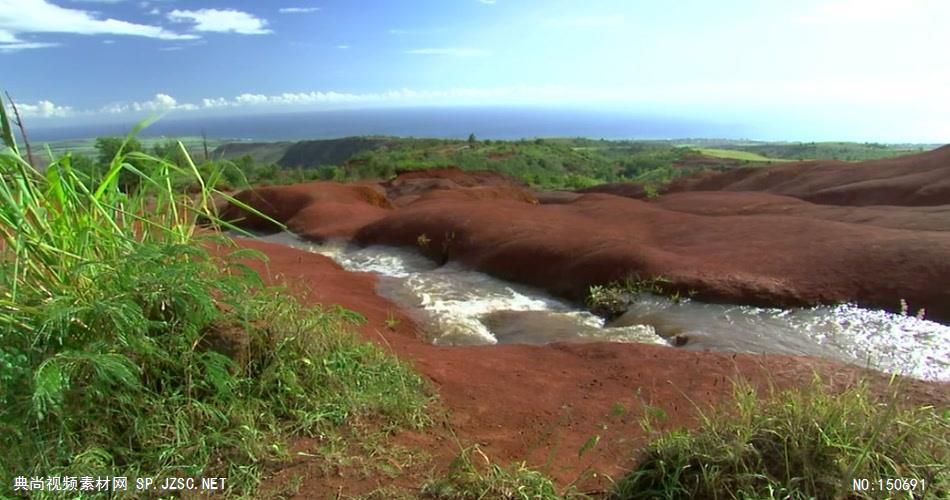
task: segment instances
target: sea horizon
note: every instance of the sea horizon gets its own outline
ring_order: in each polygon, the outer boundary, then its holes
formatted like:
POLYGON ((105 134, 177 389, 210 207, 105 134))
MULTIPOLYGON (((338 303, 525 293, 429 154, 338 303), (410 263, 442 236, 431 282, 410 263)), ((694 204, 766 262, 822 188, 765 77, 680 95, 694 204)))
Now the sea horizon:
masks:
MULTIPOLYGON (((593 109, 568 109, 524 107, 416 107, 412 108, 383 108, 282 112, 278 113, 192 117, 171 116, 160 118, 140 133, 139 137, 192 137, 204 134, 213 139, 264 141, 323 139, 370 135, 456 139, 474 134, 479 139, 506 140, 543 137, 578 137, 614 140, 677 140, 695 138, 760 141, 811 141, 817 139, 805 137, 779 137, 772 134, 756 134, 752 128, 743 124, 728 124, 655 114, 593 109)), ((107 123, 96 122, 58 126, 52 121, 28 127, 30 140, 42 142, 87 139, 102 136, 124 136, 137 124, 133 120, 107 123)))

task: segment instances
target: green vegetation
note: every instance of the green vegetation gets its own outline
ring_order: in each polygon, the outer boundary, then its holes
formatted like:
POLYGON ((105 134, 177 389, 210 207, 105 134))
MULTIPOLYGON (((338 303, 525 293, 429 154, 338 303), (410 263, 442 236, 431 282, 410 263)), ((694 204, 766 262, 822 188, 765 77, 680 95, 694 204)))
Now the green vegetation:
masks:
POLYGON ((918 151, 921 147, 849 143, 769 143, 711 140, 661 141, 613 141, 578 138, 562 138, 507 141, 481 141, 474 137, 464 140, 379 137, 353 137, 347 138, 289 143, 231 144, 217 149, 213 157, 240 162, 250 182, 283 182, 295 179, 330 179, 334 180, 387 179, 405 170, 454 166, 467 170, 491 170, 511 175, 538 189, 572 189, 610 182, 637 182, 654 192, 675 178, 709 170, 718 171, 740 167, 803 159, 834 159, 861 160, 896 156, 918 151), (264 157, 275 164, 272 171, 255 172, 264 157), (292 174, 288 169, 300 169, 292 174))
MULTIPOLYGON (((615 485, 614 497, 620 499, 677 498, 877 498, 882 492, 854 491, 854 479, 868 479, 877 487, 876 480, 905 479, 903 491, 892 490, 888 496, 923 498, 948 498, 950 490, 950 416, 931 407, 907 408, 899 402, 899 389, 892 387, 894 394, 885 400, 873 398, 867 386, 862 385, 837 393, 830 393, 817 379, 811 387, 786 391, 769 400, 761 401, 755 390, 744 384, 736 384, 734 407, 702 415, 700 428, 695 431, 678 430, 656 439, 643 452, 635 469, 615 485), (908 492, 912 480, 916 487, 908 492)), ((653 423, 648 419, 643 423, 649 431, 653 423)))
POLYGON ((255 255, 229 247, 229 241, 198 230, 197 219, 217 224, 212 196, 229 198, 216 187, 224 173, 212 164, 204 177, 181 144, 177 147, 184 165, 138 151, 131 135, 120 142, 106 168, 93 174, 75 169, 73 155, 62 155, 41 173, 21 158, 7 120, 0 111, 3 132, 0 153, 0 428, 0 483, 10 487, 15 477, 32 476, 225 477, 229 495, 252 495, 268 462, 285 458, 288 439, 301 435, 334 436, 345 427, 367 420, 384 429, 425 424, 427 399, 421 379, 409 368, 373 344, 361 342, 351 331, 362 317, 341 309, 306 308, 276 288, 266 286, 245 263, 255 255), (173 181, 185 179, 198 189, 189 197, 174 190, 173 181), (138 179, 133 187, 120 185, 122 177, 138 179))
MULTIPOLYGON (((675 178, 704 171, 716 171, 803 159, 839 159, 851 161, 891 157, 921 151, 921 146, 844 143, 773 143, 694 139, 677 141, 613 141, 578 138, 565 138, 501 141, 479 140, 472 135, 466 140, 399 138, 374 136, 292 142, 230 143, 210 142, 218 147, 205 159, 202 138, 188 138, 185 147, 190 156, 204 158, 198 169, 204 173, 217 169, 223 172, 221 189, 238 189, 251 185, 284 184, 317 180, 347 181, 392 178, 400 171, 453 166, 466 170, 486 170, 500 172, 518 178, 533 188, 545 190, 582 188, 604 183, 633 182, 643 184, 647 193, 655 193, 675 178)), ((77 169, 85 171, 104 170, 121 138, 99 138, 94 141, 66 141, 50 146, 54 158, 73 148, 73 162, 77 169)), ((177 143, 159 138, 127 144, 127 151, 143 151, 183 166, 177 143)), ((187 185, 178 182, 174 187, 188 189, 187 185)), ((136 180, 125 173, 126 180, 136 180)))
MULTIPOLYGON (((645 405, 641 422, 644 429, 654 440, 640 451, 635 468, 598 496, 617 499, 681 499, 704 498, 744 499, 873 498, 947 498, 950 490, 950 412, 941 413, 929 406, 911 407, 902 403, 900 386, 892 382, 890 396, 875 397, 865 383, 834 393, 817 377, 809 387, 787 390, 764 399, 746 383, 735 383, 734 402, 701 414, 698 429, 660 433, 655 426, 668 418, 665 410, 645 405), (879 478, 885 489, 891 478, 890 495, 875 490, 879 478), (863 491, 861 478, 870 480, 863 491)), ((445 478, 429 482, 422 491, 430 499, 477 499, 486 498, 533 499, 590 498, 571 487, 559 492, 550 479, 520 463, 506 468, 491 463, 477 447, 465 450, 454 462, 445 478)), ((616 405, 611 410, 614 415, 626 413, 626 408, 616 405)))
POLYGON ((637 275, 631 275, 622 280, 603 285, 596 285, 590 286, 586 302, 587 307, 596 314, 607 317, 614 317, 624 313, 633 302, 642 294, 668 295, 674 300, 679 300, 679 296, 676 292, 670 293, 669 289, 670 281, 662 276, 644 277, 637 275))
POLYGON ((465 450, 454 460, 446 477, 439 480, 431 481, 422 487, 422 497, 441 500, 472 500, 489 499, 512 500, 552 500, 584 497, 570 489, 560 494, 552 481, 539 472, 528 468, 524 462, 505 467, 490 462, 487 456, 476 446, 465 450), (472 462, 475 454, 478 458, 479 464, 472 462))
POLYGON ((768 163, 792 161, 785 159, 777 159, 769 158, 753 152, 739 150, 704 148, 699 148, 698 151, 703 155, 716 158, 732 159, 749 162, 759 162, 768 163))
POLYGON ((692 140, 676 141, 677 144, 702 149, 743 152, 747 152, 766 158, 771 161, 780 160, 827 160, 860 161, 888 158, 921 152, 938 146, 936 145, 923 145, 901 144, 892 145, 875 143, 829 142, 768 142, 713 140, 692 140))

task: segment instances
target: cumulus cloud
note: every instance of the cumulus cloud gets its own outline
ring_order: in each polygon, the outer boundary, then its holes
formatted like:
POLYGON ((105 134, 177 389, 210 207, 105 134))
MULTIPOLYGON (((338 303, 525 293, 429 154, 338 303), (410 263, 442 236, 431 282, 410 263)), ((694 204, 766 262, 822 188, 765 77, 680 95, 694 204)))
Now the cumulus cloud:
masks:
POLYGON ((441 48, 422 48, 407 50, 405 53, 415 55, 437 55, 463 57, 477 57, 489 55, 487 51, 481 49, 473 48, 445 47, 441 48))
POLYGON ((374 104, 415 104, 442 101, 448 102, 453 100, 486 101, 502 99, 521 100, 530 96, 534 98, 562 96, 565 89, 549 87, 517 86, 516 87, 482 88, 456 88, 440 90, 425 90, 403 89, 372 93, 354 93, 331 91, 320 91, 274 94, 244 93, 229 99, 221 97, 202 99, 201 109, 225 108, 236 108, 252 106, 296 106, 374 104))
POLYGON ((67 106, 58 106, 49 101, 41 101, 34 105, 20 105, 25 115, 45 117, 108 115, 119 115, 135 113, 157 113, 175 111, 206 111, 255 107, 320 107, 332 108, 339 106, 368 105, 384 105, 447 103, 460 101, 489 102, 506 99, 518 102, 528 99, 553 98, 563 96, 563 89, 552 87, 539 87, 519 86, 481 89, 477 88, 457 88, 441 90, 423 90, 403 89, 372 93, 355 93, 331 91, 291 92, 278 94, 244 93, 230 98, 220 97, 202 98, 197 104, 180 102, 169 94, 159 93, 149 100, 144 101, 111 103, 94 110, 77 111, 67 106))
POLYGON ((268 22, 245 12, 231 9, 220 10, 216 9, 184 10, 175 9, 166 16, 173 22, 193 23, 196 31, 208 32, 231 33, 250 35, 257 35, 272 34, 272 30, 266 28, 268 22))
POLYGON ((34 104, 24 103, 15 103, 20 114, 24 117, 53 118, 71 117, 74 113, 72 108, 68 106, 59 106, 48 100, 40 100, 34 104))
POLYGON ((138 102, 126 103, 113 103, 100 108, 99 113, 106 114, 123 114, 131 112, 149 112, 153 113, 177 110, 189 111, 199 109, 195 104, 180 103, 173 97, 167 94, 162 93, 158 93, 151 100, 138 102))
POLYGON ((134 23, 111 18, 101 19, 98 14, 82 10, 61 7, 46 0, 0 0, 0 51, 8 52, 20 50, 50 47, 57 44, 22 40, 19 35, 26 33, 63 33, 85 35, 118 35, 137 36, 167 40, 182 40, 198 38, 194 35, 176 33, 157 26, 134 23))
POLYGON ((321 10, 319 7, 289 7, 285 8, 281 8, 277 11, 282 14, 307 13, 312 13, 321 10))

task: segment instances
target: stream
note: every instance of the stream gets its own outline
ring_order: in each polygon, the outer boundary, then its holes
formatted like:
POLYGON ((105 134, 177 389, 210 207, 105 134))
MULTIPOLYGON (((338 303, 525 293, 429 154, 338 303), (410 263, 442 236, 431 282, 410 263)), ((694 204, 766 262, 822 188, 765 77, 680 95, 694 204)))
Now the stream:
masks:
POLYGON ((910 316, 846 305, 786 309, 717 304, 644 295, 621 316, 609 322, 576 305, 554 297, 537 288, 504 281, 450 262, 442 267, 413 251, 387 246, 354 247, 342 243, 312 244, 287 232, 260 237, 264 240, 328 256, 349 271, 376 273, 379 277, 378 293, 412 314, 428 340, 438 345, 541 344, 556 342, 639 342, 666 345, 681 349, 816 356, 838 360, 891 373, 899 373, 921 379, 950 380, 950 326, 910 316))

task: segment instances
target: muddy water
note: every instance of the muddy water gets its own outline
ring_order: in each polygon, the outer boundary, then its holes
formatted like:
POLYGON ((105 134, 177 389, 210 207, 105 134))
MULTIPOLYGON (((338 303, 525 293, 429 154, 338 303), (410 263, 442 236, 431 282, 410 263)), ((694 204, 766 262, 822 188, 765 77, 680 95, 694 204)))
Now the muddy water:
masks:
POLYGON ((705 303, 687 300, 676 302, 657 296, 643 296, 620 317, 608 323, 579 307, 553 297, 536 288, 506 282, 452 263, 441 267, 416 253, 402 249, 382 246, 359 248, 337 244, 314 245, 287 233, 268 236, 262 239, 307 250, 332 258, 347 270, 376 273, 380 276, 379 293, 411 312, 433 344, 466 345, 505 343, 545 344, 555 342, 647 342, 687 349, 819 356, 924 379, 950 380, 950 326, 906 316, 847 305, 799 309, 775 309, 705 303))

